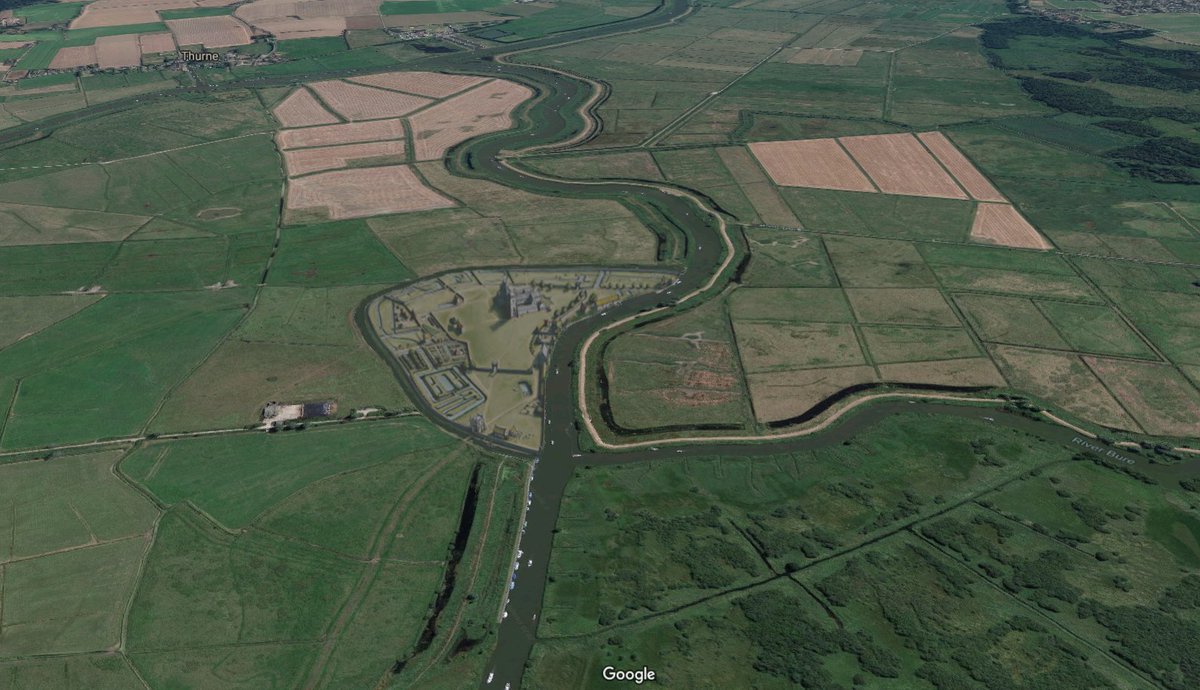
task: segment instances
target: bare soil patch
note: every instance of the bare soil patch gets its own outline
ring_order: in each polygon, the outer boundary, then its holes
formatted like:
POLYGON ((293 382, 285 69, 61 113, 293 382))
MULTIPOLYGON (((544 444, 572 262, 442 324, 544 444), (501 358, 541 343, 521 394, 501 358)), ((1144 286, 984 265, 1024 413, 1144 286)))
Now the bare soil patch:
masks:
POLYGON ((350 144, 337 146, 291 150, 284 152, 284 158, 288 176, 304 175, 310 173, 347 167, 353 161, 402 162, 406 148, 403 140, 350 144))
POLYGON ((413 130, 414 146, 417 160, 430 160, 441 158, 449 148, 461 142, 484 133, 499 131, 510 128, 513 123, 511 113, 522 102, 534 96, 533 92, 525 86, 502 80, 494 80, 481 86, 444 101, 413 116, 410 121, 413 130))
POLYGON ((346 19, 341 17, 321 17, 307 18, 285 17, 266 18, 250 22, 256 28, 271 34, 281 40, 340 36, 347 28, 346 19))
POLYGON ((68 47, 59 49, 49 66, 52 69, 68 69, 97 64, 98 62, 95 46, 78 46, 76 47, 68 47))
POLYGON ((311 87, 326 104, 348 120, 365 120, 389 118, 406 114, 431 102, 426 98, 380 89, 331 80, 313 83, 311 87))
POLYGON ((175 36, 178 45, 202 45, 208 48, 214 48, 247 45, 251 43, 250 32, 246 26, 231 16, 215 16, 165 21, 175 36))
POLYGON ((339 124, 302 129, 282 131, 277 136, 277 142, 282 149, 336 145, 395 139, 403 139, 405 135, 401 119, 389 119, 355 123, 339 124))
POLYGON ((749 144, 750 149, 776 185, 831 189, 847 191, 874 192, 875 188, 853 161, 834 139, 815 139, 771 142, 757 142, 749 144))
POLYGON ((971 240, 1011 247, 1039 249, 1049 249, 1053 246, 1009 203, 979 203, 970 233, 971 240))
MULTIPOLYGON (((273 113, 277 120, 285 127, 302 127, 335 123, 339 121, 334 115, 324 108, 308 90, 301 87, 288 96, 273 109, 273 113)), ((289 133, 284 132, 280 136, 282 137, 289 133)))
POLYGON ((454 202, 428 187, 405 164, 385 167, 344 170, 319 173, 289 181, 286 206, 288 210, 323 209, 332 220, 453 207, 454 202))
POLYGON ((927 150, 910 133, 869 135, 842 138, 838 140, 862 167, 883 193, 965 199, 967 196, 927 150))
POLYGON ((1006 202, 1005 198, 975 166, 940 132, 924 132, 917 135, 920 140, 951 173, 961 186, 974 198, 981 201, 1006 202))
POLYGON ((176 48, 171 32, 162 32, 151 34, 140 34, 139 38, 141 53, 146 54, 174 52, 176 48))
POLYGON ((100 68, 114 68, 140 66, 141 60, 141 53, 139 37, 135 34, 127 34, 123 35, 97 37, 95 43, 97 62, 100 68))
POLYGON ((482 83, 487 80, 476 76, 446 74, 431 72, 394 72, 350 78, 350 82, 381 88, 405 92, 438 99, 450 96, 472 86, 482 83))

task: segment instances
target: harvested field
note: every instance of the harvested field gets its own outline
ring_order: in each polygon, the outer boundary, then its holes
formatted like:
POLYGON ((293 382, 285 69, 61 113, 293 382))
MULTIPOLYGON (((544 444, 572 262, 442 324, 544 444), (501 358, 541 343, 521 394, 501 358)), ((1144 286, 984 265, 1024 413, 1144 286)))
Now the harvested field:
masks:
POLYGON ((310 173, 347 167, 353 161, 373 161, 377 163, 402 162, 406 147, 403 140, 363 143, 327 147, 292 150, 284 153, 285 166, 288 175, 293 177, 310 173))
POLYGON ((157 11, 161 9, 168 9, 172 6, 192 7, 192 2, 180 2, 170 3, 168 7, 164 7, 157 3, 138 4, 100 0, 84 6, 82 13, 68 24, 70 29, 78 29, 156 23, 160 21, 157 11))
POLYGON ((50 69, 67 69, 98 64, 95 46, 61 47, 49 65, 50 69))
POLYGON ((375 87, 394 90, 438 99, 448 97, 469 87, 485 82, 485 78, 463 75, 456 75, 428 72, 393 72, 352 78, 348 81, 375 87))
POLYGON ((1007 201, 982 173, 940 132, 924 132, 917 135, 920 140, 949 171, 962 187, 974 198, 981 201, 1003 202, 1007 201))
POLYGON ((139 38, 135 33, 122 35, 98 37, 95 42, 95 47, 97 62, 100 68, 114 68, 139 66, 141 62, 141 52, 139 38))
POLYGON ((311 84, 311 88, 337 113, 350 120, 364 120, 388 118, 406 114, 431 102, 429 99, 391 91, 330 80, 311 84))
POLYGON ((145 34, 139 34, 140 49, 143 54, 174 52, 176 48, 171 32, 161 32, 163 33, 145 34))
POLYGON ((461 142, 484 133, 499 131, 509 128, 513 123, 511 112, 522 102, 534 96, 533 92, 525 86, 502 80, 494 80, 479 87, 454 97, 419 113, 410 118, 417 160, 430 160, 442 157, 449 148, 461 142))
POLYGON ((877 381, 874 369, 868 365, 832 368, 799 370, 747 375, 747 381, 749 386, 756 419, 761 422, 779 421, 801 415, 831 395, 845 388, 857 384, 877 381))
POLYGON ((376 29, 380 29, 384 26, 382 16, 376 15, 363 15, 346 17, 346 26, 348 30, 357 31, 376 29))
POLYGON ((757 142, 749 144, 749 148, 774 182, 779 185, 866 192, 876 191, 873 185, 834 139, 816 139, 770 142, 757 142))
POLYGON ((797 50, 786 62, 793 64, 804 64, 834 66, 852 66, 857 65, 862 56, 863 50, 851 49, 807 48, 797 50))
POLYGON ((175 36, 177 44, 183 46, 200 44, 208 48, 215 48, 247 45, 251 43, 250 33, 246 26, 231 16, 213 16, 174 20, 169 20, 165 22, 175 36))
POLYGON ((405 164, 387 167, 344 170, 320 173, 290 181, 288 185, 287 206, 289 210, 324 209, 333 220, 452 207, 454 202, 428 187, 405 164))
POLYGON ((295 130, 284 130, 277 135, 277 142, 282 150, 305 147, 326 146, 404 138, 404 128, 401 119, 390 119, 356 123, 338 124, 295 130))
MULTIPOLYGON (((322 106, 308 90, 300 88, 288 96, 273 109, 273 114, 284 127, 303 127, 315 125, 326 125, 339 122, 337 118, 322 106)), ((285 133, 279 135, 283 137, 285 133)))
POLYGON ((967 199, 966 195, 937 161, 910 133, 843 137, 840 141, 883 193, 948 198, 967 199))
POLYGON ((1052 245, 1009 203, 979 203, 969 236, 977 241, 1011 247, 1038 249, 1051 249, 1052 245))
POLYGON ((380 0, 256 0, 240 7, 234 12, 237 17, 250 24, 261 25, 257 20, 268 20, 286 18, 306 19, 329 18, 343 18, 351 16, 377 14, 380 0))
POLYGON ((1200 392, 1173 367, 1166 365, 1086 356, 1082 358, 1114 396, 1149 434, 1188 437, 1200 436, 1200 392))
POLYGON ((993 386, 1002 387, 1007 384, 989 358, 981 357, 923 362, 914 362, 879 365, 879 371, 882 378, 886 382, 932 385, 977 386, 993 386))
POLYGON ((1089 368, 1076 355, 1040 350, 1003 346, 993 346, 989 348, 1012 388, 1040 397, 1087 421, 1118 429, 1141 430, 1137 424, 1104 387, 1089 368))
POLYGON ((258 29, 274 35, 277 39, 284 40, 340 36, 347 28, 346 18, 338 17, 321 17, 307 18, 285 17, 274 17, 272 18, 255 20, 250 23, 258 29))

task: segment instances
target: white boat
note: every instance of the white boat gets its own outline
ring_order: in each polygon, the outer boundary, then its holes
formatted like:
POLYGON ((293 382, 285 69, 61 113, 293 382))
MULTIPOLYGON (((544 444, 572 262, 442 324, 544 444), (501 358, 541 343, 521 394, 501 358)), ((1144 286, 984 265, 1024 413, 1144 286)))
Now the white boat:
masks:
POLYGON ((490 672, 487 678, 486 683, 489 684, 493 681, 495 675, 494 671, 490 672))

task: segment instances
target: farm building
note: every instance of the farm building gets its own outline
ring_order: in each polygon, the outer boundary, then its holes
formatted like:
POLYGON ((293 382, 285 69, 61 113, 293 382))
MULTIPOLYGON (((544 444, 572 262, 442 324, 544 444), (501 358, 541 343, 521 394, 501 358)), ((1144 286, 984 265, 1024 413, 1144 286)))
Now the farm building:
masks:
POLYGON ((333 401, 316 402, 293 404, 286 404, 275 402, 268 403, 262 410, 261 417, 264 426, 271 426, 285 422, 303 419, 319 418, 333 416, 337 411, 337 403, 333 401))

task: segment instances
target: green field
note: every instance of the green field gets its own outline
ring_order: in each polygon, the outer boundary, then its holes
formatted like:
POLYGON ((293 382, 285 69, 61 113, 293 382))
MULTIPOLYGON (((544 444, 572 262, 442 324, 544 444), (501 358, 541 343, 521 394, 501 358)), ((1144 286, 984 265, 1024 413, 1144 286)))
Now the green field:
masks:
POLYGON ((78 15, 84 6, 84 2, 60 2, 62 3, 34 4, 21 7, 14 12, 15 16, 24 18, 27 24, 56 23, 65 23, 78 15))
POLYGON ((597 670, 605 664, 649 665, 670 685, 689 685, 709 677, 776 688, 790 682, 825 688, 839 682, 876 687, 936 687, 952 676, 960 687, 1024 687, 1023 673, 1066 687, 1140 687, 1136 673, 1150 672, 1170 686, 1189 675, 1184 642, 1200 633, 1190 609, 1172 605, 1195 592, 1193 533, 1200 527, 1190 513, 1171 507, 1185 495, 1172 486, 1153 486, 1061 449, 979 423, 896 416, 839 447, 755 458, 692 458, 680 463, 578 470, 559 522, 546 605, 530 674, 534 687, 601 686, 597 670), (1149 620, 1180 637, 1151 650, 1136 627, 1149 620), (628 564, 600 577, 600 564, 628 564), (1112 639, 1120 655, 1103 654, 1112 639), (1151 539, 1129 538, 1144 529, 1151 539))

